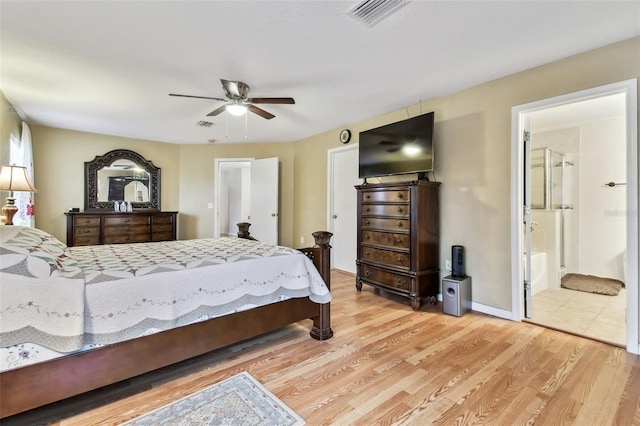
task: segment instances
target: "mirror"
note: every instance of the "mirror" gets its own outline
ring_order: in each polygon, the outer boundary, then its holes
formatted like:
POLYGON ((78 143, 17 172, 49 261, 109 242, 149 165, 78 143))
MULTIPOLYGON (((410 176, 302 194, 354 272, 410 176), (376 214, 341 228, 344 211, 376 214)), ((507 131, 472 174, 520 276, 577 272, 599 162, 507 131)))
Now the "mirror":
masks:
POLYGON ((127 150, 113 150, 102 156, 96 156, 93 161, 85 162, 85 211, 97 209, 113 209, 114 202, 130 201, 134 209, 147 208, 160 210, 160 168, 133 151, 127 150))

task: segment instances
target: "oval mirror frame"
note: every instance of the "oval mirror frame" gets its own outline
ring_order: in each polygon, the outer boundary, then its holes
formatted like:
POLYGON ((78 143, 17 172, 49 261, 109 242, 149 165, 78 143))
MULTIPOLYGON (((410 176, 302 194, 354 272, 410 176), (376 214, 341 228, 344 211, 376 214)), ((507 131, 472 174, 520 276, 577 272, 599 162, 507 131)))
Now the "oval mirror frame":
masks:
POLYGON ((157 167, 150 161, 146 159, 134 151, 122 149, 110 151, 101 156, 96 156, 93 161, 85 162, 85 211, 107 209, 113 209, 114 201, 98 201, 98 171, 105 167, 109 166, 115 161, 124 159, 132 161, 148 173, 150 177, 149 192, 149 202, 132 202, 133 208, 138 209, 142 208, 160 210, 160 183, 161 169, 157 167))

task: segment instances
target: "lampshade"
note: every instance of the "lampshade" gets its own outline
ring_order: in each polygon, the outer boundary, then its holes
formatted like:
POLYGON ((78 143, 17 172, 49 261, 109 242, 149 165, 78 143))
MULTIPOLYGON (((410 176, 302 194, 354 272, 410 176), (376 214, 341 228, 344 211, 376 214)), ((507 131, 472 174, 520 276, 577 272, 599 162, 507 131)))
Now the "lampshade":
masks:
POLYGON ((226 106, 226 110, 231 114, 235 116, 240 116, 246 113, 247 109, 247 106, 243 104, 239 103, 232 103, 227 105, 226 106))
POLYGON ((0 190, 11 191, 21 191, 38 192, 30 181, 28 176, 26 167, 11 165, 12 166, 4 165, 0 172, 0 190))

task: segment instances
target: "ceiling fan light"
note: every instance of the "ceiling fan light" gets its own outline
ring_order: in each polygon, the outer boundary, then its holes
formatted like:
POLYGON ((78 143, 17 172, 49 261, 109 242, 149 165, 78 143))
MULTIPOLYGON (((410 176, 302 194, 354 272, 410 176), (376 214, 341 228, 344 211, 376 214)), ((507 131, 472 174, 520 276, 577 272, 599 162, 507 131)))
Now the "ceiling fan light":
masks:
POLYGON ((235 104, 230 104, 226 105, 226 110, 231 114, 235 116, 241 116, 246 113, 247 109, 246 105, 234 103, 235 104))

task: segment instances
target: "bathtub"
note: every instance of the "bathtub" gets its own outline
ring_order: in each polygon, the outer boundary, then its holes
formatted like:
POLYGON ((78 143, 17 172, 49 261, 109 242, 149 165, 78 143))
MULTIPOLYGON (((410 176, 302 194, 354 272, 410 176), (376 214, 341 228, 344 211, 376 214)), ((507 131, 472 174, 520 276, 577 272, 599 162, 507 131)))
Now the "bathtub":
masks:
MULTIPOLYGON (((545 252, 532 252, 531 257, 531 281, 532 295, 549 288, 547 264, 547 256, 545 252)), ((523 264, 526 265, 526 255, 523 258, 523 264)))

